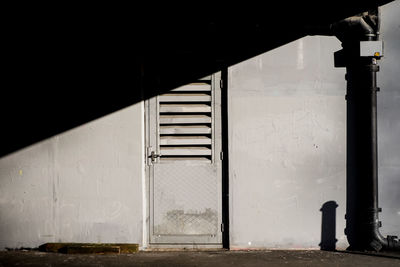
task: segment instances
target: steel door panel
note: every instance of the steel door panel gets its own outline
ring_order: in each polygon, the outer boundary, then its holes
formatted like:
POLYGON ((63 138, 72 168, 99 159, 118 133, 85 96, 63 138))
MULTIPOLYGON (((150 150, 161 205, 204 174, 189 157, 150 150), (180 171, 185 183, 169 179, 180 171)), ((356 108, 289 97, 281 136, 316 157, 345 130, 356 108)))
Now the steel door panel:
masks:
POLYGON ((222 239, 221 225, 222 219, 222 167, 220 155, 221 151, 220 74, 218 73, 200 82, 180 87, 175 93, 168 93, 167 97, 161 95, 148 100, 146 112, 147 122, 147 170, 149 181, 149 244, 165 244, 222 245, 222 239), (209 103, 189 103, 195 98, 189 98, 188 102, 177 103, 182 100, 181 91, 195 95, 199 90, 208 91, 209 97, 200 100, 209 100, 209 103), (172 98, 176 95, 177 101, 172 98))

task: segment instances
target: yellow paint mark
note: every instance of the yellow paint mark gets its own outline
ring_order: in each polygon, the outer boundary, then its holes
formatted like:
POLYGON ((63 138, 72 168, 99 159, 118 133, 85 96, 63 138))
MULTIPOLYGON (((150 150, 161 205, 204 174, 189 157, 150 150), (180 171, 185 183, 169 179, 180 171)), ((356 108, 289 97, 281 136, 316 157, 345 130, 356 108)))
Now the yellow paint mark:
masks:
POLYGON ((21 170, 19 170, 19 175, 22 175, 23 173, 23 171, 21 170))

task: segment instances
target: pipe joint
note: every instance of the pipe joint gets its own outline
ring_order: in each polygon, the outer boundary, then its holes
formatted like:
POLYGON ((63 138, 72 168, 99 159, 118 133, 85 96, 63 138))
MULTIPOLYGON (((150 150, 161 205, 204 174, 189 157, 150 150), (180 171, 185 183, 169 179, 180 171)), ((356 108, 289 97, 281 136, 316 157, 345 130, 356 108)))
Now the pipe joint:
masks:
POLYGON ((379 9, 375 8, 366 12, 344 19, 338 22, 331 25, 332 32, 337 38, 343 42, 345 41, 347 42, 351 40, 359 41, 364 40, 374 40, 378 39, 379 33, 380 24, 379 13, 379 9))

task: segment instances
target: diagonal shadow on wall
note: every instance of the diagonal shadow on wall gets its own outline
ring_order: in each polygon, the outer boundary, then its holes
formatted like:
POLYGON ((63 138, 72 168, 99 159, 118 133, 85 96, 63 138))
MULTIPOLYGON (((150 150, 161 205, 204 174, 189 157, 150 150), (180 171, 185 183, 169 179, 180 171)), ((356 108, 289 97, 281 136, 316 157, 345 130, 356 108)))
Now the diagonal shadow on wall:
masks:
POLYGON ((372 5, 382 4, 390 1, 365 1, 357 0, 351 5, 341 5, 347 1, 336 1, 335 6, 311 3, 288 7, 288 3, 272 2, 268 7, 258 6, 223 7, 199 7, 188 10, 179 8, 156 6, 144 7, 140 5, 128 10, 121 8, 113 9, 109 6, 49 7, 31 6, 19 7, 9 11, 11 19, 7 23, 6 56, 1 102, 1 124, 2 132, 0 157, 4 155, 146 99, 270 50, 309 34, 323 34, 330 23, 359 12, 372 5))

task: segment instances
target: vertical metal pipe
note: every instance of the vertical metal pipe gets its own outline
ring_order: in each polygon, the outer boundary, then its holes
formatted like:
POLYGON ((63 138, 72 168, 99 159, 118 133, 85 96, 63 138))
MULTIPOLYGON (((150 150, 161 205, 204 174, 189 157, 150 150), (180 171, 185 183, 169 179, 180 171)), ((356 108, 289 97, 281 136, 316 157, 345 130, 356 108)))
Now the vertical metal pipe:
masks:
POLYGON ((349 241, 352 247, 356 249, 363 249, 367 246, 375 246, 380 251, 379 244, 373 244, 376 238, 375 231, 379 228, 378 213, 378 183, 377 138, 377 100, 376 73, 379 69, 374 58, 358 58, 347 65, 347 81, 348 85, 347 92, 347 130, 348 182, 347 201, 348 203, 346 233, 350 238, 349 241))
POLYGON ((365 250, 400 249, 400 243, 395 235, 384 238, 379 231, 380 223, 378 217, 380 209, 378 205, 378 158, 377 135, 377 73, 379 69, 377 62, 381 55, 373 54, 361 54, 360 41, 377 41, 379 34, 379 10, 377 8, 364 14, 346 19, 332 25, 333 32, 342 42, 343 49, 335 53, 335 67, 346 67, 347 93, 347 159, 346 226, 345 232, 352 250, 365 250))

